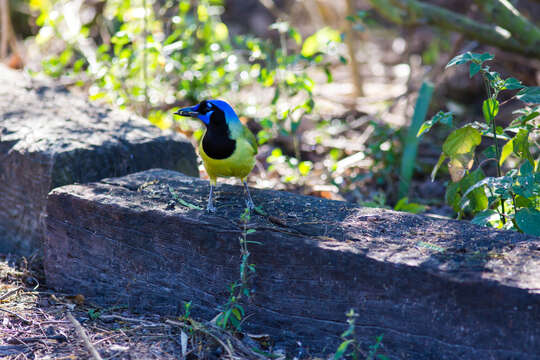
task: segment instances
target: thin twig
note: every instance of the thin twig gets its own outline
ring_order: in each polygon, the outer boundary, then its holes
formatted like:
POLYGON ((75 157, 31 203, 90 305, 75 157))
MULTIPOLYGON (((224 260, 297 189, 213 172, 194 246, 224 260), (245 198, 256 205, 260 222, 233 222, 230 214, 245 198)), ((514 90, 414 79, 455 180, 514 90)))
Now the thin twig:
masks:
POLYGON ((66 312, 66 316, 74 326, 76 331, 78 335, 83 341, 85 346, 94 360, 102 360, 101 356, 99 354, 91 342, 81 324, 74 318, 70 311, 66 312))
POLYGON ((27 319, 20 315, 12 311, 0 307, 0 311, 3 311, 8 313, 17 317, 23 321, 30 324, 32 321, 27 319))
POLYGON ((24 287, 20 286, 0 296, 0 300, 3 300, 10 297, 12 295, 16 293, 24 287))

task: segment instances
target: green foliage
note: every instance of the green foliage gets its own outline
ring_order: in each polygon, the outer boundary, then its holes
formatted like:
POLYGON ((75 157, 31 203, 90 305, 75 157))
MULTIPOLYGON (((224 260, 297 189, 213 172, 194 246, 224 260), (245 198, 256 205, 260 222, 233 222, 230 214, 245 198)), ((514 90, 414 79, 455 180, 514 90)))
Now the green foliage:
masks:
POLYGON ((255 233, 257 230, 248 228, 248 223, 250 219, 250 211, 247 207, 241 217, 243 225, 243 232, 241 237, 239 237, 241 258, 240 269, 240 280, 230 285, 229 292, 229 298, 226 304, 222 307, 221 311, 216 318, 216 324, 224 329, 231 329, 237 331, 241 329, 242 321, 246 315, 243 307, 240 303, 242 300, 251 296, 250 281, 256 272, 255 265, 249 263, 250 253, 248 248, 248 244, 262 244, 259 242, 248 240, 248 235, 255 233))
MULTIPOLYGON (((266 101, 260 101, 256 121, 262 126, 257 136, 260 145, 280 135, 294 137, 294 169, 299 162, 298 172, 290 181, 296 181, 310 172, 312 165, 300 159, 300 139, 298 133, 303 117, 314 110, 312 68, 325 72, 328 81, 332 81, 329 59, 339 55, 337 44, 341 42, 341 34, 328 26, 303 39, 299 32, 287 22, 274 23, 270 28, 279 34, 279 43, 250 36, 231 37, 228 28, 220 18, 224 4, 224 0, 187 0, 158 2, 154 0, 108 0, 98 7, 95 3, 70 0, 32 0, 31 7, 40 13, 37 23, 41 28, 36 40, 47 53, 49 48, 56 50, 43 61, 43 71, 50 76, 71 78, 73 82, 87 88, 91 99, 107 101, 123 108, 128 108, 146 117, 153 123, 163 128, 169 127, 173 122, 171 108, 196 103, 206 98, 218 98, 243 89, 266 88, 274 94, 266 101)), ((248 116, 255 116, 254 106, 235 105, 241 116, 244 110, 248 116)))
POLYGON ((427 133, 431 128, 433 126, 437 123, 441 123, 448 126, 452 126, 453 120, 453 113, 449 112, 446 112, 440 111, 429 120, 424 122, 421 126, 417 134, 417 137, 419 137, 425 133, 427 133))
POLYGON ((371 120, 369 125, 374 127, 374 131, 366 143, 367 146, 364 152, 366 157, 373 159, 373 163, 369 169, 369 175, 374 181, 377 186, 385 186, 393 189, 396 176, 399 172, 400 162, 402 156, 405 139, 404 128, 400 128, 396 129, 385 123, 381 123, 371 120))
MULTIPOLYGON (((446 200, 461 217, 466 213, 472 213, 474 223, 499 228, 513 229, 527 233, 537 235, 540 228, 540 186, 539 153, 537 144, 533 143, 533 134, 537 134, 540 129, 537 119, 540 113, 536 104, 540 103, 540 92, 538 87, 526 87, 514 78, 503 79, 499 73, 492 71, 483 63, 494 58, 490 53, 476 54, 468 52, 457 56, 448 63, 447 68, 456 65, 469 63, 469 72, 471 77, 479 73, 486 85, 487 99, 482 103, 482 108, 485 124, 473 122, 451 132, 443 144, 443 151, 432 173, 433 178, 438 169, 447 159, 452 182, 448 187, 446 193, 446 200), (513 96, 527 104, 513 114, 518 116, 505 128, 496 125, 496 121, 501 105, 498 98, 501 91, 521 89, 513 96), (497 176, 486 176, 481 166, 491 161, 495 162, 497 167, 497 176), (476 149, 486 137, 491 138, 494 144, 486 148, 483 154, 477 154, 476 149), (472 170, 475 160, 481 155, 488 157, 472 170), (508 162, 508 158, 514 160, 505 173, 501 166, 508 162), (501 150, 500 140, 506 141, 501 150)), ((434 118, 424 124, 418 134, 419 136, 429 130, 433 124, 444 119, 451 125, 444 113, 439 112, 434 118)))
MULTIPOLYGON (((356 319, 359 315, 351 308, 346 314, 347 318, 348 328, 341 335, 342 342, 338 347, 333 358, 335 360, 343 359, 347 357, 351 358, 355 360, 360 359, 360 354, 364 353, 361 349, 357 341, 354 337, 355 333, 355 327, 356 319)), ((375 344, 371 345, 366 360, 387 360, 388 358, 381 354, 377 354, 382 343, 383 335, 381 335, 376 338, 375 344)))
MULTIPOLYGON (((43 69, 47 74, 57 77, 62 75, 84 80, 83 84, 90 84, 89 91, 91 100, 103 99, 122 107, 129 107, 145 115, 159 107, 174 103, 178 99, 184 99, 188 102, 195 102, 203 98, 216 97, 232 89, 237 89, 249 80, 250 67, 234 53, 226 25, 220 20, 219 15, 222 11, 222 1, 199 0, 196 7, 188 0, 182 0, 178 2, 167 1, 159 4, 159 11, 152 0, 128 0, 106 1, 102 12, 97 11, 89 4, 73 1, 34 1, 34 7, 41 12, 37 22, 41 27, 37 41, 45 46, 55 39, 61 39, 64 49, 60 54, 51 56, 43 62, 43 69)), ((159 124, 167 115, 163 113, 154 121, 159 124)))
MULTIPOLYGON (((237 44, 247 49, 249 53, 249 61, 254 62, 253 68, 257 70, 257 82, 264 88, 271 88, 273 93, 269 109, 264 117, 258 120, 262 128, 257 134, 259 145, 279 136, 291 137, 293 139, 294 153, 293 157, 286 156, 285 162, 289 164, 291 168, 295 170, 295 174, 284 178, 284 182, 297 182, 301 176, 307 175, 311 169, 312 164, 301 161, 300 144, 298 133, 303 117, 313 112, 315 104, 313 97, 315 83, 307 71, 311 68, 318 68, 323 70, 327 77, 328 82, 332 81, 329 58, 338 55, 337 43, 341 42, 341 37, 339 32, 328 27, 322 28, 303 41, 298 31, 286 22, 279 22, 272 25, 271 29, 277 31, 280 39, 278 47, 268 40, 263 40, 250 36, 239 36, 236 40, 237 44)), ((275 160, 276 156, 266 159, 271 163, 275 160)))
POLYGON ((396 204, 394 208, 394 210, 408 212, 416 214, 421 213, 425 211, 427 207, 423 205, 415 203, 409 203, 408 198, 409 197, 404 197, 399 200, 396 204))

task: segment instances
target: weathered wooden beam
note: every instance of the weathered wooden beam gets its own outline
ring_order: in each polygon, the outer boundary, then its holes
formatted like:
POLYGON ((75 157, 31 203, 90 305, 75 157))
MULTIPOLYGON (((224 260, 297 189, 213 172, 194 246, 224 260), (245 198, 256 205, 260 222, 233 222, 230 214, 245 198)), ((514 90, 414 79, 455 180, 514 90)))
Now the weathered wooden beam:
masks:
MULTIPOLYGON (((268 333, 298 354, 296 340, 302 343, 304 354, 332 353, 340 342, 339 335, 346 329, 345 314, 351 307, 358 313, 356 337, 365 349, 383 333, 384 352, 394 359, 539 359, 540 348, 540 239, 522 234, 479 227, 464 221, 445 220, 379 209, 363 208, 347 203, 267 190, 252 190, 253 199, 269 216, 252 214, 248 227, 257 230, 247 238, 263 244, 250 244, 251 261, 257 268, 251 287, 255 290, 252 300, 244 304, 250 316, 243 325, 251 332, 268 333)), ((132 311, 147 311, 175 315, 182 314, 183 302, 193 301, 193 315, 211 319, 227 300, 229 285, 239 278, 240 250, 238 239, 243 230, 240 218, 244 204, 241 187, 224 185, 217 187, 217 213, 212 215, 193 207, 205 208, 209 187, 206 181, 163 170, 150 170, 119 178, 107 179, 87 185, 71 185, 55 189, 49 194, 46 219, 45 268, 48 285, 63 291, 83 294, 104 305, 128 305, 132 311)))
POLYGON ((107 177, 118 176, 155 167, 169 168, 196 176, 198 172, 193 146, 179 134, 166 134, 145 120, 122 111, 114 111, 69 93, 65 88, 50 82, 39 82, 0 65, 0 251, 14 251, 27 254, 40 249, 42 234, 41 219, 44 213, 47 193, 54 187, 68 184, 95 181, 107 177))

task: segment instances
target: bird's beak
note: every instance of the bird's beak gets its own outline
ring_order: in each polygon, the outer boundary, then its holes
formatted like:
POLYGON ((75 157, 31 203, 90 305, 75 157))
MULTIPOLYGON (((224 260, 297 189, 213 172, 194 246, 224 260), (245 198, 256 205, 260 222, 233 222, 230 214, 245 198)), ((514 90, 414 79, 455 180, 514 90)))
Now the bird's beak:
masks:
POLYGON ((199 105, 195 105, 195 106, 183 108, 174 113, 176 115, 188 117, 196 118, 199 116, 198 109, 199 105))

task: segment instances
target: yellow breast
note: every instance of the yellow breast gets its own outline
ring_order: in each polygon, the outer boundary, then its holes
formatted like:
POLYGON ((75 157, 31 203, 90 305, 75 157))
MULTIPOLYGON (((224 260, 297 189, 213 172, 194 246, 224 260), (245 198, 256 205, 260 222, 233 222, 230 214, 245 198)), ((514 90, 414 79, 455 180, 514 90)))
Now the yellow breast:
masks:
POLYGON ((251 171, 255 164, 255 157, 256 151, 250 143, 246 139, 242 138, 236 140, 236 146, 234 152, 230 157, 223 159, 214 159, 209 157, 204 151, 201 138, 199 145, 199 152, 206 170, 212 183, 215 185, 217 177, 235 177, 239 178, 243 181, 251 171))

